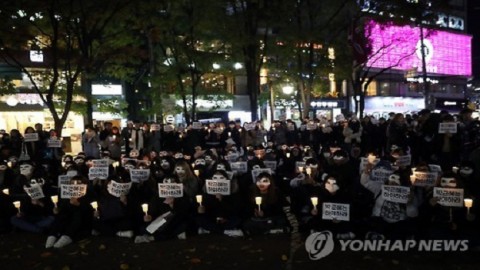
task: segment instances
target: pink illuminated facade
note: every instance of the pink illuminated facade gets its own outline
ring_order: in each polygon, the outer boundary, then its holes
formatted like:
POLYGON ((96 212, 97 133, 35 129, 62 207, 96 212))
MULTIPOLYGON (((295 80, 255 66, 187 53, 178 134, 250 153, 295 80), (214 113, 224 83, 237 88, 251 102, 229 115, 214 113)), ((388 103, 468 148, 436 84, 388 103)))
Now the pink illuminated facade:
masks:
MULTIPOLYGON (((422 59, 420 51, 420 28, 413 28, 409 26, 382 26, 372 21, 367 25, 372 45, 372 53, 368 62, 368 66, 376 68, 391 68, 394 70, 411 70, 416 67, 420 73, 422 69, 422 59)), ((472 49, 471 45, 472 37, 468 35, 457 33, 452 33, 444 31, 423 29, 425 37, 427 72, 432 75, 472 76, 472 49)))

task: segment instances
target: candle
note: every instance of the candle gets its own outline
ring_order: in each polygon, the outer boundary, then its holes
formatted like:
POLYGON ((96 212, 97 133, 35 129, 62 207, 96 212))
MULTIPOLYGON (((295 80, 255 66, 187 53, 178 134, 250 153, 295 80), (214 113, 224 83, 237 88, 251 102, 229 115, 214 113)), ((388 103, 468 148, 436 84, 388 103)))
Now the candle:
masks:
POLYGON ((300 166, 301 167, 298 167, 299 172, 302 173, 304 168, 300 166))
POLYGON ((146 215, 147 215, 148 209, 148 204, 142 204, 142 209, 145 214, 146 215))
POLYGON ((376 158, 376 156, 372 154, 369 154, 367 158, 369 164, 373 164, 376 158))
POLYGON ((453 168, 452 166, 452 171, 453 173, 457 173, 459 169, 458 167, 454 166, 453 168))
POLYGON ((114 141, 116 139, 116 135, 114 135, 112 137, 114 141))
POLYGON ((195 168, 195 163, 193 163, 191 164, 192 168, 195 168))
POLYGON ((466 208, 471 208, 473 205, 473 200, 471 199, 466 198, 465 200, 464 198, 464 204, 466 208))
POLYGON ((196 201, 201 207, 203 199, 202 195, 196 195, 196 201))
POLYGON ((305 169, 307 174, 308 175, 310 176, 312 174, 312 170, 311 167, 308 167, 305 169))
POLYGON ((241 127, 239 130, 238 128, 239 133, 243 132, 242 131, 241 127))
POLYGON ((21 202, 19 201, 14 201, 13 203, 15 207, 18 211, 20 214, 20 210, 21 202))
POLYGON ((317 209, 318 201, 318 197, 311 197, 312 206, 313 205, 315 210, 317 209))
POLYGON ((414 184, 416 180, 415 175, 411 175, 410 178, 411 184, 413 185, 414 184))
POLYGON ((231 132, 228 132, 228 137, 231 137, 231 132))
POLYGON ((9 195, 9 189, 7 188, 5 189, 2 190, 2 191, 5 195, 9 195))
POLYGON ((119 162, 117 161, 115 162, 113 162, 112 165, 115 169, 116 168, 119 166, 119 162))
POLYGON ((7 166, 10 168, 12 168, 13 165, 11 161, 9 161, 8 163, 7 161, 7 166))
POLYGON ((286 153, 286 157, 289 158, 290 158, 290 153, 286 153))
POLYGON ((179 134, 179 138, 181 139, 183 137, 182 134, 179 134))
POLYGON ((194 170, 194 173, 198 178, 200 174, 200 171, 198 170, 194 170))
POLYGON ((261 211, 262 197, 258 196, 259 197, 255 197, 255 201, 258 206, 258 210, 261 211))
POLYGON ((98 208, 98 204, 97 201, 92 202, 90 203, 92 207, 93 207, 96 212, 98 208))
POLYGON ((54 204, 55 207, 57 207, 58 199, 58 195, 53 195, 55 196, 51 196, 51 199, 54 204))

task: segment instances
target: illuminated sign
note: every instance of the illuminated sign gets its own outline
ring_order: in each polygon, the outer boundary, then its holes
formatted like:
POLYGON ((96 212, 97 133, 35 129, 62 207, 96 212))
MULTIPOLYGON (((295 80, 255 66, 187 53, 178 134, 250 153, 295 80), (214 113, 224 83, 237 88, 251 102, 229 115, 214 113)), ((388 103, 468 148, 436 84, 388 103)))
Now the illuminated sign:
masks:
POLYGON ((365 106, 364 110, 366 113, 381 112, 390 112, 401 113, 419 111, 425 108, 425 102, 423 98, 396 97, 365 97, 365 106))
MULTIPOLYGON (((407 26, 382 26, 372 21, 367 26, 370 32, 370 37, 372 48, 372 54, 368 62, 368 66, 379 68, 389 68, 406 71, 416 67, 418 71, 422 71, 422 57, 421 50, 420 29, 407 26)), ((472 37, 467 35, 435 30, 424 29, 424 41, 427 66, 427 73, 450 75, 471 76, 472 72, 472 48, 471 43, 472 37)))
POLYGON ((123 93, 122 89, 122 85, 112 84, 100 85, 102 84, 92 84, 92 95, 122 95, 123 93))

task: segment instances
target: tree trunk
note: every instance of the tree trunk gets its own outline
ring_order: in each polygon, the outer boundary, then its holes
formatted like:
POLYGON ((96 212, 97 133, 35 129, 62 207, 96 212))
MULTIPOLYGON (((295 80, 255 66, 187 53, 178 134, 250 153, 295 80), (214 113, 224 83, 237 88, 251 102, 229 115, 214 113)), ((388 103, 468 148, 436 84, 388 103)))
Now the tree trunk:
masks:
POLYGON ((258 100, 259 84, 260 86, 259 79, 259 75, 257 71, 256 73, 255 64, 251 62, 247 63, 246 67, 247 79, 247 89, 249 94, 250 106, 251 115, 252 121, 256 121, 259 120, 258 115, 258 100))

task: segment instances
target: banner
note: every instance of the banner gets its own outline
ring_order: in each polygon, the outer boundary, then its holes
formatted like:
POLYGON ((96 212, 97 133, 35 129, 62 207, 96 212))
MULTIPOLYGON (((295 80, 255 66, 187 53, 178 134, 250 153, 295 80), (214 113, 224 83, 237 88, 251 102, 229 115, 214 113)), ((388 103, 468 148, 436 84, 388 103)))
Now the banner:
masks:
POLYGON ((457 123, 453 122, 445 122, 443 123, 439 123, 439 127, 438 132, 440 134, 450 133, 451 134, 456 134, 457 132, 457 123))
POLYGON ((159 183, 158 185, 159 197, 162 198, 170 198, 168 197, 178 198, 183 197, 183 186, 182 184, 172 183, 159 183))
POLYGON ((131 181, 137 183, 141 182, 146 181, 149 179, 150 175, 150 170, 148 169, 131 169, 130 171, 130 175, 131 181))
POLYGON ((87 185, 85 184, 70 184, 66 185, 62 185, 60 186, 61 190, 60 196, 62 199, 66 199, 83 197, 86 193, 87 189, 87 185))
POLYGON ((61 140, 57 139, 48 139, 47 143, 47 147, 52 148, 61 148, 61 140))
POLYGON ((334 219, 342 221, 349 221, 350 219, 350 206, 349 204, 329 203, 323 203, 322 212, 322 219, 327 220, 332 220, 334 219))
POLYGON ((218 194, 223 195, 230 195, 231 191, 230 189, 231 187, 231 181, 229 180, 206 180, 206 190, 207 194, 216 195, 218 194))
POLYGON ((37 184, 38 185, 33 185, 30 187, 23 186, 26 193, 30 196, 32 200, 35 200, 40 199, 45 197, 41 186, 37 184))
POLYGON ((24 142, 31 142, 38 141, 39 139, 38 133, 25 133, 24 136, 24 142))
POLYGON ((437 177, 437 172, 422 172, 414 171, 413 180, 413 184, 414 186, 427 187, 432 187, 436 185, 437 177))
POLYGON ((387 185, 383 185, 382 188, 382 197, 387 201, 393 202, 396 203, 406 204, 408 202, 410 193, 410 188, 408 187, 401 186, 387 185))
POLYGON ((445 188, 435 187, 433 196, 434 198, 438 198, 438 204, 443 205, 441 206, 459 207, 463 207, 464 201, 463 202, 464 193, 464 189, 450 188, 445 188))
POLYGON ((247 173, 248 171, 248 167, 247 162, 231 162, 230 164, 231 170, 236 172, 239 173, 247 173))
POLYGON ((116 197, 119 197, 123 195, 128 195, 132 185, 132 182, 126 183, 119 183, 115 181, 111 181, 109 185, 107 187, 108 192, 112 195, 116 197))
POLYGON ((89 172, 88 176, 89 180, 97 180, 97 179, 101 180, 105 180, 108 178, 109 174, 109 168, 107 167, 91 167, 90 169, 89 167, 89 172))

